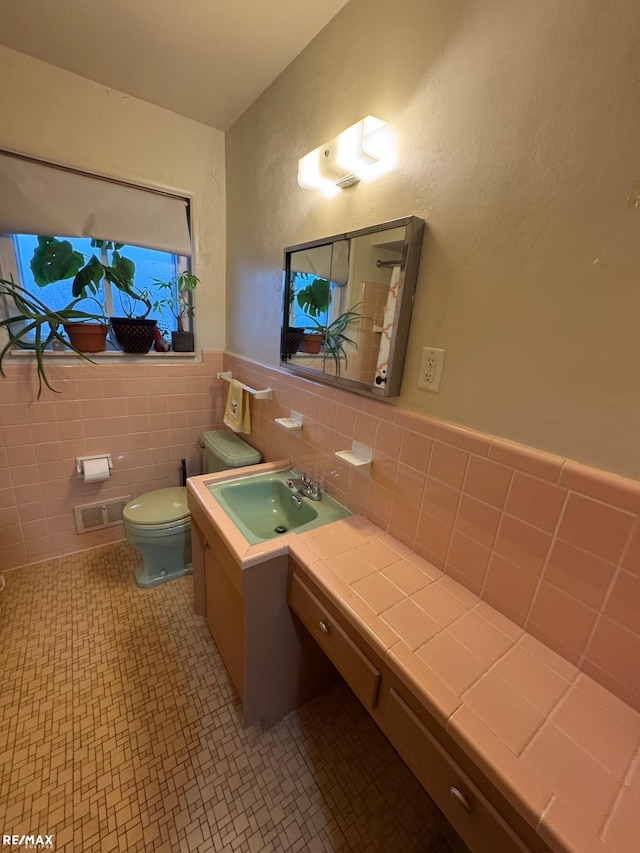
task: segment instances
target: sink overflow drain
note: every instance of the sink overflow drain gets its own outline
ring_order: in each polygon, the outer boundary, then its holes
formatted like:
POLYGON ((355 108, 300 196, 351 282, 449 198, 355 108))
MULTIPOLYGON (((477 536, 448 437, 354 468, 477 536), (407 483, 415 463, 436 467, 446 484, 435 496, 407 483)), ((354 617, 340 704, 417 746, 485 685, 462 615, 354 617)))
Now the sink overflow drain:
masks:
POLYGON ((274 532, 278 534, 283 534, 287 532, 287 528, 285 526, 279 525, 274 528, 274 532))

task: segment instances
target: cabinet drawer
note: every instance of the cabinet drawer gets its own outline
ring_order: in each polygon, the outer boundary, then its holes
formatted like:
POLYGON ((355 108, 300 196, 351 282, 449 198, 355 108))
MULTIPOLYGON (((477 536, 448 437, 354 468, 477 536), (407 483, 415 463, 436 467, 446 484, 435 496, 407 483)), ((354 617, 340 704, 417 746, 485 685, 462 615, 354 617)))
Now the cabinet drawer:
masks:
POLYGON ((374 708, 377 702, 380 679, 379 672, 340 626, 327 610, 295 574, 291 578, 289 597, 289 603, 321 647, 343 676, 360 701, 368 708, 374 708))
POLYGON ((397 693, 391 688, 385 714, 385 728, 387 736, 411 770, 466 844, 476 853, 521 853, 528 850, 479 790, 451 758, 397 693))

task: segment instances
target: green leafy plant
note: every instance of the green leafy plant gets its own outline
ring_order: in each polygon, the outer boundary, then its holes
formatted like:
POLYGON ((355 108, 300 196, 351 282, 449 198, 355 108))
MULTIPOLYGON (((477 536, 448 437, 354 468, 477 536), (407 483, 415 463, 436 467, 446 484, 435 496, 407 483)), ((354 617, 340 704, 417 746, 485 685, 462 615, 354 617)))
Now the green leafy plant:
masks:
POLYGON ((347 352, 345 344, 349 344, 357 349, 357 343, 346 334, 350 327, 366 317, 357 311, 359 304, 342 314, 326 326, 321 323, 314 318, 315 328, 312 327, 309 331, 322 333, 324 337, 323 346, 324 352, 333 359, 335 367, 335 376, 340 377, 343 361, 345 369, 348 365, 347 352))
POLYGON ((71 296, 75 299, 83 298, 90 294, 98 294, 103 278, 113 284, 118 291, 123 311, 127 317, 133 317, 137 303, 142 303, 146 308, 145 312, 136 316, 145 319, 151 310, 152 305, 147 291, 141 290, 134 284, 135 266, 133 261, 120 253, 125 244, 101 240, 91 239, 91 247, 105 253, 109 262, 105 264, 95 253, 87 260, 83 254, 73 249, 71 242, 48 236, 38 236, 38 243, 30 263, 30 267, 37 285, 43 287, 56 282, 72 279, 71 296))
MULTIPOLYGON (((325 314, 330 306, 332 297, 331 290, 331 284, 327 279, 321 278, 302 272, 292 272, 288 292, 290 321, 286 338, 286 344, 289 357, 297 352, 303 341, 310 339, 309 331, 306 327, 309 321, 319 324, 317 318, 325 314), (303 313, 297 315, 294 310, 296 303, 303 313)), ((303 345, 302 351, 308 351, 303 345)), ((313 329, 311 334, 318 331, 313 329)), ((315 347, 311 352, 316 352, 315 347)))
MULTIPOLYGON (((330 283, 327 279, 317 278, 305 287, 297 292, 296 300, 300 308, 309 316, 314 319, 318 317, 328 309, 331 301, 331 294, 330 283)), ((306 277, 306 274, 295 274, 302 277, 306 277)))
POLYGON ((92 361, 89 357, 75 347, 64 337, 60 327, 67 323, 79 321, 100 322, 104 320, 103 314, 92 314, 75 307, 80 300, 76 299, 63 309, 55 311, 38 298, 12 280, 1 278, 0 283, 0 297, 5 307, 5 318, 0 320, 0 329, 7 329, 8 341, 0 351, 0 375, 6 376, 4 369, 4 359, 13 347, 33 351, 36 357, 37 371, 39 383, 38 399, 41 395, 43 383, 49 390, 56 391, 49 382, 45 369, 44 352, 53 342, 57 341, 87 361, 92 361))
POLYGON ((153 306, 153 311, 160 311, 165 307, 173 314, 177 323, 177 331, 184 332, 184 318, 194 316, 194 307, 191 299, 191 295, 196 287, 200 282, 199 278, 191 272, 185 271, 167 281, 153 279, 158 288, 166 292, 168 296, 155 302, 153 306), (174 297, 177 292, 177 299, 174 297))

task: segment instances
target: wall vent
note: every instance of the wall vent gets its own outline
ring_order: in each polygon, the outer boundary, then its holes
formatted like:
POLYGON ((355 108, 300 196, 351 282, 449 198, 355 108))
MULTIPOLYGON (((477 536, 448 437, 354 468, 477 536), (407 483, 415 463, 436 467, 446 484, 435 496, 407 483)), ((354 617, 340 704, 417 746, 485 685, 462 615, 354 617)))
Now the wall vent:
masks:
POLYGON ((125 505, 132 497, 124 496, 90 504, 75 506, 74 511, 77 533, 80 534, 115 525, 122 522, 122 513, 125 505))

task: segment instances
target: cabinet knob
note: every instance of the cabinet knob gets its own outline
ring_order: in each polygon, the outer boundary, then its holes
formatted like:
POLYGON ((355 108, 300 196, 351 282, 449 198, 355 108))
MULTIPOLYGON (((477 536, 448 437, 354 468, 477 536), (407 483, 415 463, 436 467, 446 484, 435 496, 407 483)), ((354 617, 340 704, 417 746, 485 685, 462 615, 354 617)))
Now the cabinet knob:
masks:
POLYGON ((465 795, 456 787, 452 786, 449 791, 451 798, 456 802, 469 814, 471 813, 471 806, 465 795))
POLYGON ((329 630, 329 625, 323 621, 319 621, 318 625, 320 629, 324 634, 328 634, 330 629, 329 630))

